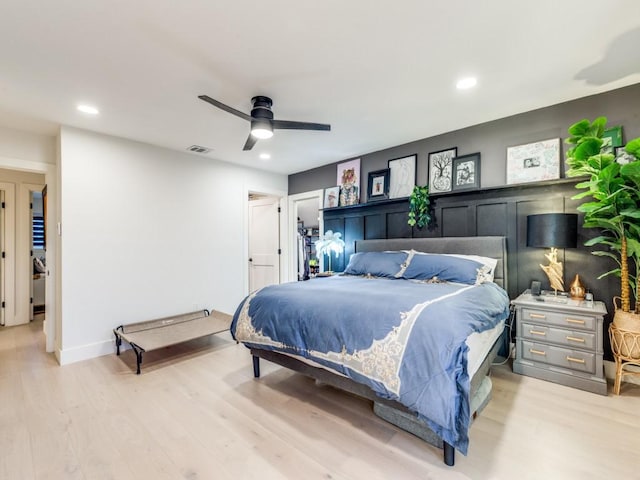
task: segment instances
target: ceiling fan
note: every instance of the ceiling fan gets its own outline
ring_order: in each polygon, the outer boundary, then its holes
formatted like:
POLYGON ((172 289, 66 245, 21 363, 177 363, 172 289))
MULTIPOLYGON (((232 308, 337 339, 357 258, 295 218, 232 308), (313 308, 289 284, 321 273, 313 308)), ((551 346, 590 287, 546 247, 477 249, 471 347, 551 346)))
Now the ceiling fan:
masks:
POLYGON ((206 95, 200 95, 198 98, 219 108, 243 119, 251 122, 251 131, 245 143, 243 150, 251 150, 255 144, 260 139, 267 139, 272 137, 274 129, 318 130, 323 131, 330 131, 330 125, 326 124, 282 120, 274 120, 271 108, 273 103, 270 97, 262 96, 256 96, 252 98, 252 109, 250 115, 244 113, 220 102, 206 95))

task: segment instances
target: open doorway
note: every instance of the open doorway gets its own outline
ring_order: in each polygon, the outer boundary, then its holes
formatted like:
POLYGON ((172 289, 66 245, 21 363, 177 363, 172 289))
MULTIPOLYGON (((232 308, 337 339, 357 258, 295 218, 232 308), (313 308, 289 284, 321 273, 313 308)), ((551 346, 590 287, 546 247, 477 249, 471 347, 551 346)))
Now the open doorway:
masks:
POLYGON ((46 299, 45 298, 46 266, 45 235, 45 209, 42 191, 31 191, 30 205, 31 209, 31 236, 30 240, 31 264, 30 320, 44 320, 46 299))
POLYGON ((290 237, 289 242, 290 248, 289 279, 306 280, 312 276, 315 269, 323 266, 319 264, 313 265, 315 259, 315 242, 323 231, 323 217, 322 212, 323 190, 317 190, 288 196, 289 224, 290 237))

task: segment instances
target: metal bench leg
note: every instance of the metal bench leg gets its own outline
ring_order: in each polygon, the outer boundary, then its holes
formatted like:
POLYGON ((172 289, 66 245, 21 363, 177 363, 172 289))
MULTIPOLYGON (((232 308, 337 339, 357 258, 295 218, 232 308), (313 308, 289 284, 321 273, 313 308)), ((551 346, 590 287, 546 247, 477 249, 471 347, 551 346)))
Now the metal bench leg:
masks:
POLYGON ((455 451, 454 447, 446 442, 443 442, 444 456, 444 463, 448 466, 453 466, 455 462, 455 451))
POLYGON ((114 332, 115 338, 116 347, 118 357, 120 354, 120 348, 122 340, 118 334, 114 332))
POLYGON ((259 378, 260 376, 260 362, 259 364, 260 358, 254 355, 252 358, 253 360, 253 366, 254 376, 255 378, 259 378))
POLYGON ((144 350, 135 344, 132 343, 130 344, 136 355, 137 365, 137 369, 136 374, 140 375, 141 371, 142 355, 144 351, 144 350))

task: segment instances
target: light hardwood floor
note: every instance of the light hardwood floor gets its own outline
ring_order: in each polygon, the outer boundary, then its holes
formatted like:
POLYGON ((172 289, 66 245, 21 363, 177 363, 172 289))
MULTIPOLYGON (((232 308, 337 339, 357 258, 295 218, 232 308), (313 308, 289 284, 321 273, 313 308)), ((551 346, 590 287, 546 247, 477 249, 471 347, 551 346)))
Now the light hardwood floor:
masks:
POLYGON ((456 455, 455 467, 443 466, 440 451, 375 417, 368 402, 315 383, 309 379, 263 361, 261 380, 253 379, 249 352, 225 334, 146 355, 141 376, 134 375, 135 361, 131 351, 61 367, 45 352, 41 321, 18 327, 0 328, 0 480, 55 479, 318 479, 640 479, 640 386, 623 384, 622 395, 605 397, 513 374, 508 366, 493 368, 493 399, 471 428, 469 456, 456 455))

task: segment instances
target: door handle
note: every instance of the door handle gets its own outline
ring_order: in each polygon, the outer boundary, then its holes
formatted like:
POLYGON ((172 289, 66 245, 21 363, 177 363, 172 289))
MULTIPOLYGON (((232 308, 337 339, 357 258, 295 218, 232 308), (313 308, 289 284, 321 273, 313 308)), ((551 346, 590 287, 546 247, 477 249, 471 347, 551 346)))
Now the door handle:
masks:
POLYGON ((251 258, 249 258, 249 262, 253 262, 253 259, 251 258))

